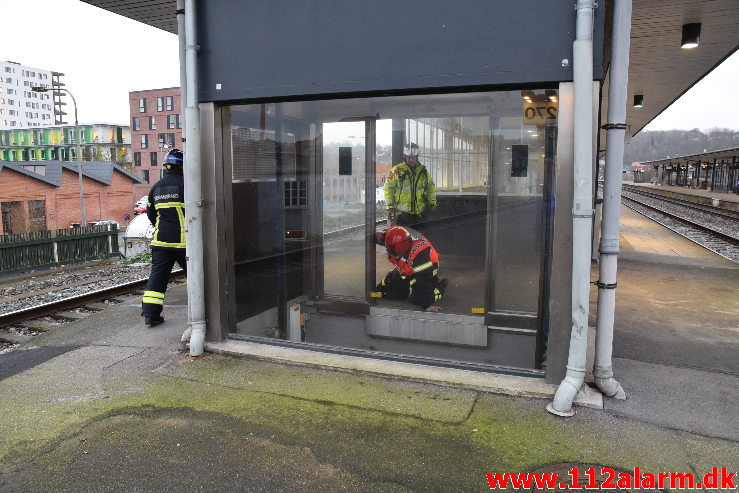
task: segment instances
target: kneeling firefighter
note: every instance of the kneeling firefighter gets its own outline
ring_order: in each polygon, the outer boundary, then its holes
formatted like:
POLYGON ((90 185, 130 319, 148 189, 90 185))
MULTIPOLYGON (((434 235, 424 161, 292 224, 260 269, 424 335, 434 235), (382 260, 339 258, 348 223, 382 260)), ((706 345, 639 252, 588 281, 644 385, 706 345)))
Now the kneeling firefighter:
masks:
POLYGON ((384 298, 396 300, 405 300, 405 299, 429 312, 437 312, 442 310, 438 304, 448 283, 446 279, 439 279, 438 275, 439 263, 439 255, 432 245, 422 234, 408 227, 393 226, 383 233, 376 233, 375 238, 377 243, 385 245, 390 263, 394 265, 394 269, 386 275, 382 282, 377 285, 376 290, 384 298))
POLYGON ((164 322, 162 312, 168 280, 175 261, 186 273, 186 256, 185 233, 183 157, 182 150, 172 148, 164 158, 164 176, 151 189, 149 194, 146 213, 155 230, 150 246, 152 251, 152 269, 142 301, 142 314, 146 326, 154 326, 164 322))

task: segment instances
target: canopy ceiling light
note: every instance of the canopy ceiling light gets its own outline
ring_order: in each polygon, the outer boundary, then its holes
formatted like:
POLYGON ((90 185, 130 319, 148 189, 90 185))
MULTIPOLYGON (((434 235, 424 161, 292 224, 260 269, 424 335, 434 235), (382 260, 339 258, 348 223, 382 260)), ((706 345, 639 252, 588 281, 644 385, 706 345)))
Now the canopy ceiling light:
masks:
POLYGON ((535 100, 535 95, 533 91, 529 90, 522 90, 521 93, 522 98, 523 98, 526 103, 531 103, 535 100))
POLYGON ((545 92, 547 100, 553 102, 558 102, 558 98, 557 93, 555 90, 546 90, 545 92))
POLYGON ((634 100, 633 105, 635 108, 639 108, 643 107, 643 95, 634 95, 634 100))
POLYGON ((690 23, 682 25, 682 31, 681 48, 686 49, 691 49, 696 47, 699 45, 701 28, 701 23, 690 23))

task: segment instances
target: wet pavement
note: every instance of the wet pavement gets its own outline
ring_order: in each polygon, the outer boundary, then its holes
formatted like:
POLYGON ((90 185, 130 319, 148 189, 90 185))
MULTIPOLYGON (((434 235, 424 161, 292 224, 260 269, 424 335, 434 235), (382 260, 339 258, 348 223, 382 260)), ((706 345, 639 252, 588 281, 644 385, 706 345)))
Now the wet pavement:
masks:
POLYGON ((644 251, 634 235, 656 235, 649 224, 637 224, 623 235, 614 352, 615 373, 627 392, 627 401, 604 400, 604 410, 579 407, 574 418, 559 418, 546 412, 547 399, 514 396, 360 372, 212 354, 193 361, 177 347, 186 322, 185 285, 169 288, 163 325, 146 329, 141 320, 137 296, 38 335, 12 353, 0 354, 0 492, 16 492, 309 491, 314 492, 489 491, 485 473, 532 471, 545 466, 566 463, 600 464, 629 469, 639 465, 644 471, 708 473, 714 465, 739 469, 737 408, 739 374, 735 359, 739 343, 736 265, 703 256, 677 240, 668 251, 644 251))

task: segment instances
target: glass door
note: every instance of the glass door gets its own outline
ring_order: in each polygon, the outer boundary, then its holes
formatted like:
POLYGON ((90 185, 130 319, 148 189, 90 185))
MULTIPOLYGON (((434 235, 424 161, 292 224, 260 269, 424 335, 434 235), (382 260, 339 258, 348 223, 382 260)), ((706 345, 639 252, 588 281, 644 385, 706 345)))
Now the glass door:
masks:
MULTIPOLYGON (((431 108, 412 99, 406 104, 396 104, 394 109, 400 113, 396 118, 381 120, 377 123, 377 158, 376 185, 378 198, 376 216, 381 219, 387 217, 387 206, 394 206, 400 210, 416 199, 415 210, 419 213, 408 227, 424 236, 438 253, 438 279, 445 284, 439 305, 445 314, 484 316, 486 275, 485 268, 488 203, 488 173, 490 153, 490 128, 488 115, 451 115, 449 107, 431 108), (418 146, 418 155, 410 167, 402 147, 408 144, 418 146)), ((378 283, 393 268, 384 249, 378 246, 376 265, 378 283)), ((407 301, 383 300, 377 302, 381 306, 406 310, 424 309, 407 301)), ((377 229, 386 229, 389 224, 383 222, 377 229)))
POLYGON ((542 301, 548 299, 546 273, 548 245, 554 204, 551 189, 556 158, 557 118, 558 105, 556 92, 552 90, 540 91, 521 91, 522 101, 518 107, 493 119, 491 127, 492 136, 489 201, 490 202, 488 256, 487 270, 490 274, 486 297, 487 314, 486 321, 489 326, 537 330, 544 307, 542 301))
POLYGON ((321 200, 322 220, 323 278, 322 295, 326 297, 366 299, 366 261, 365 263, 367 211, 366 186, 367 147, 364 121, 322 123, 322 144, 320 161, 322 165, 322 195, 321 200))
POLYGON ((300 340, 300 327, 290 317, 292 308, 308 297, 314 274, 311 260, 315 255, 315 216, 311 210, 311 190, 314 180, 317 135, 314 123, 293 118, 296 106, 262 104, 230 107, 230 144, 232 154, 231 193, 233 201, 234 281, 236 332, 245 335, 300 340))

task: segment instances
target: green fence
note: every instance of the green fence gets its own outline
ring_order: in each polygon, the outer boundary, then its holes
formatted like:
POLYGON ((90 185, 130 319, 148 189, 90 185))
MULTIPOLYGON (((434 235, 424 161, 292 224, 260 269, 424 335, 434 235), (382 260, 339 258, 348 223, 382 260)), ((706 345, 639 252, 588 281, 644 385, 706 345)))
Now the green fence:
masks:
POLYGON ((0 235, 0 274, 15 273, 67 264, 96 260, 119 256, 118 237, 118 229, 108 225, 82 227, 80 228, 61 229, 54 231, 47 231, 8 235, 0 235))

